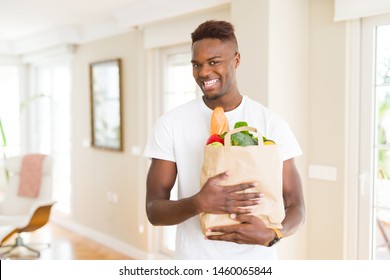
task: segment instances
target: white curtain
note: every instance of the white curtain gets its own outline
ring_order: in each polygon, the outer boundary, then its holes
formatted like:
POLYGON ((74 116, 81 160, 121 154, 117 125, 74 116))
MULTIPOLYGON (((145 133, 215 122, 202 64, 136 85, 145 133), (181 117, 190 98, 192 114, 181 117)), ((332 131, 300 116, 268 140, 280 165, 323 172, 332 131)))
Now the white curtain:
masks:
POLYGON ((378 15, 383 14, 390 13, 390 0, 335 0, 335 15, 334 19, 335 21, 355 19, 365 17, 378 15))

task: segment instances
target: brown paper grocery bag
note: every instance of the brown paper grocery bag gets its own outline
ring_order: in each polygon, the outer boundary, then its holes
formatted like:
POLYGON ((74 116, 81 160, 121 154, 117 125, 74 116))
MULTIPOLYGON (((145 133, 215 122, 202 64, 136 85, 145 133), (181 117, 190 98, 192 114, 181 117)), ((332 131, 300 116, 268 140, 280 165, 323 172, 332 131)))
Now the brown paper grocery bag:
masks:
MULTIPOLYGON (((282 170, 283 164, 279 149, 279 145, 263 145, 262 136, 258 134, 259 142, 257 146, 248 146, 244 147, 231 145, 231 135, 237 132, 244 131, 258 132, 255 128, 249 127, 241 127, 230 131, 225 136, 225 146, 204 146, 204 160, 201 173, 201 180, 200 184, 201 188, 209 178, 226 171, 230 170, 231 174, 226 181, 222 182, 225 186, 238 184, 245 182, 258 182, 259 184, 255 187, 245 191, 250 192, 258 191, 263 193, 262 203, 253 207, 253 215, 259 217, 269 228, 282 228, 281 224, 285 216, 282 192, 282 170)), ((220 214, 200 213, 200 222, 202 230, 205 235, 220 234, 215 232, 206 232, 207 228, 215 226, 230 225, 240 223, 235 220, 231 219, 229 214, 220 214)))

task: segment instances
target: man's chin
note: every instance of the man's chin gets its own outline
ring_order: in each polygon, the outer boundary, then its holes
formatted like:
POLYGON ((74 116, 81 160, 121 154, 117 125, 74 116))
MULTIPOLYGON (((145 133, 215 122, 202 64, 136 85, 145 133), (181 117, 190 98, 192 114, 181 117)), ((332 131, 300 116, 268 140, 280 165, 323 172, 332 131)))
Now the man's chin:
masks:
POLYGON ((216 100, 222 96, 223 96, 223 93, 215 93, 213 94, 209 93, 205 93, 204 91, 204 98, 207 100, 211 100, 209 101, 216 100))

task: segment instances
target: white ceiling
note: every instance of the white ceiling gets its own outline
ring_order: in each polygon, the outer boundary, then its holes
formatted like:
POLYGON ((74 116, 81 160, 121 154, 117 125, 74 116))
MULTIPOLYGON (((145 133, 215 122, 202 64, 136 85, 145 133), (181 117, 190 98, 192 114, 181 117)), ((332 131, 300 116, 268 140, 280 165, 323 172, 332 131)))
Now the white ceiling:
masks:
POLYGON ((124 32, 135 26, 140 26, 177 16, 199 11, 230 3, 230 0, 0 0, 0 55, 16 55, 60 44, 75 43, 80 43, 124 32))

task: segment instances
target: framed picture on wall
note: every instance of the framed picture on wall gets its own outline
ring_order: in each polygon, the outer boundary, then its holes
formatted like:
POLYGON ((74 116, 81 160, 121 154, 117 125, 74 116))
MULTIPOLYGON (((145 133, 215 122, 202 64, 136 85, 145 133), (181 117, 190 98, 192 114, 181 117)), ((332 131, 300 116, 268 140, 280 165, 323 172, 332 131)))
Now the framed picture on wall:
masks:
POLYGON ((90 86, 91 108, 91 132, 92 130, 91 142, 93 147, 117 151, 123 151, 123 135, 122 112, 121 76, 121 59, 113 59, 111 60, 96 62, 90 64, 90 86))

